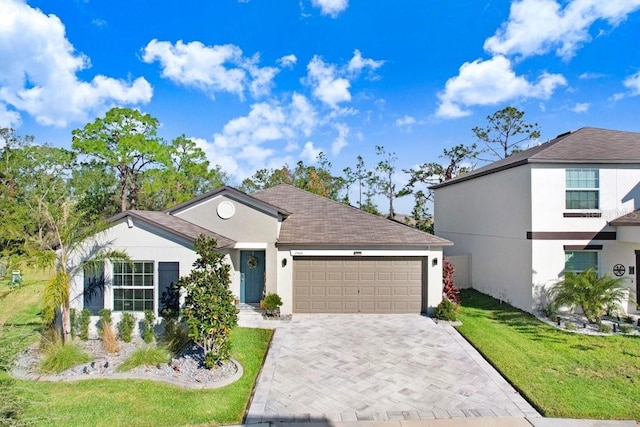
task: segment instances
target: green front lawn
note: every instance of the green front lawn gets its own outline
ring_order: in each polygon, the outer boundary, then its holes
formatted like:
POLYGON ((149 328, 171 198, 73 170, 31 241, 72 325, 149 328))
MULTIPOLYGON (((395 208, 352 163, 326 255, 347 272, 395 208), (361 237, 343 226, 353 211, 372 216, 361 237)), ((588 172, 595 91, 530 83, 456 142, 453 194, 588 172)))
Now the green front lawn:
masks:
POLYGON ((470 342, 545 416, 552 417, 614 419, 631 419, 640 420, 640 336, 592 336, 565 332, 538 321, 535 317, 473 290, 463 290, 459 318, 463 324, 456 329, 470 342))
MULTIPOLYGON (((12 404, 19 406, 18 420, 21 424, 78 426, 83 425, 106 426, 156 426, 237 424, 241 422, 273 331, 261 329, 237 328, 232 332, 233 357, 241 363, 244 370, 244 376, 235 383, 219 389, 205 390, 185 390, 169 384, 151 381, 107 380, 88 380, 76 382, 52 383, 13 380, 0 368, 0 425, 4 425, 1 412, 12 404)), ((43 284, 35 284, 18 289, 0 301, 0 314, 12 309, 13 315, 5 317, 4 326, 0 323, 0 341, 12 341, 11 336, 24 336, 26 331, 30 331, 29 337, 23 342, 30 342, 37 337, 33 327, 39 325, 38 298, 32 299, 24 306, 16 302, 24 301, 33 294, 41 294, 43 284)))

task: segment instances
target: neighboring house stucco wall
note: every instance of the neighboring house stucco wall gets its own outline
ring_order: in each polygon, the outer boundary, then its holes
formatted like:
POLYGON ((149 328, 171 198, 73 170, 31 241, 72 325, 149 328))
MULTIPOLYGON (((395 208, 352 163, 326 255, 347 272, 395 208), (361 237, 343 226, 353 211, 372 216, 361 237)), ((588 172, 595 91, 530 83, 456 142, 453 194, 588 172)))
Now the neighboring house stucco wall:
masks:
POLYGON ((444 249, 445 256, 465 255, 472 254, 471 265, 471 276, 473 280, 473 288, 498 298, 509 301, 512 305, 530 311, 532 304, 531 279, 531 245, 526 236, 526 232, 531 226, 531 177, 528 166, 523 166, 484 176, 458 184, 436 189, 434 207, 435 235, 453 241, 454 245, 444 249))

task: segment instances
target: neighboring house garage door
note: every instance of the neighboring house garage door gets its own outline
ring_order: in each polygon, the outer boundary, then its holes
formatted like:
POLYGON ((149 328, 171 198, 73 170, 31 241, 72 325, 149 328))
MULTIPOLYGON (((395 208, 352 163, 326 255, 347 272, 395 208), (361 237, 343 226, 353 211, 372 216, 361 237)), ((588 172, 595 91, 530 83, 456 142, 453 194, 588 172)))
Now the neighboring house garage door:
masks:
POLYGON ((299 313, 418 313, 422 310, 423 270, 423 260, 426 264, 426 258, 413 257, 294 257, 294 304, 293 311, 299 313))

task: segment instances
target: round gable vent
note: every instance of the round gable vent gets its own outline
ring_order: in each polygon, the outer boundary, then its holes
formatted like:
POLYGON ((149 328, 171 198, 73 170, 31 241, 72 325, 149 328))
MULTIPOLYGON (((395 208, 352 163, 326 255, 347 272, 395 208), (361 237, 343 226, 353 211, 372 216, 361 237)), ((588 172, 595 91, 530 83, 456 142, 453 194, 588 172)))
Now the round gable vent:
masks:
POLYGON ((232 202, 226 201, 224 201, 219 204, 217 208, 217 212, 218 216, 222 219, 228 219, 232 217, 235 213, 235 207, 232 202))

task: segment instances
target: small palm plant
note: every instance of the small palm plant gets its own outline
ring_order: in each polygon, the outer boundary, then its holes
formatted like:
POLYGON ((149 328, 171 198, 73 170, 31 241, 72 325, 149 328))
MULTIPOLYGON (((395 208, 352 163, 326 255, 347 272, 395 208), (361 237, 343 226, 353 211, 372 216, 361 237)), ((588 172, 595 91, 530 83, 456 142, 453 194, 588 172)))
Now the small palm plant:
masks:
POLYGON ((617 305, 625 298, 626 294, 624 289, 621 283, 623 278, 615 278, 609 275, 598 277, 597 273, 593 268, 580 273, 566 272, 564 278, 553 289, 553 301, 556 308, 563 305, 570 306, 580 306, 589 323, 599 323, 602 317, 608 309, 617 305))

